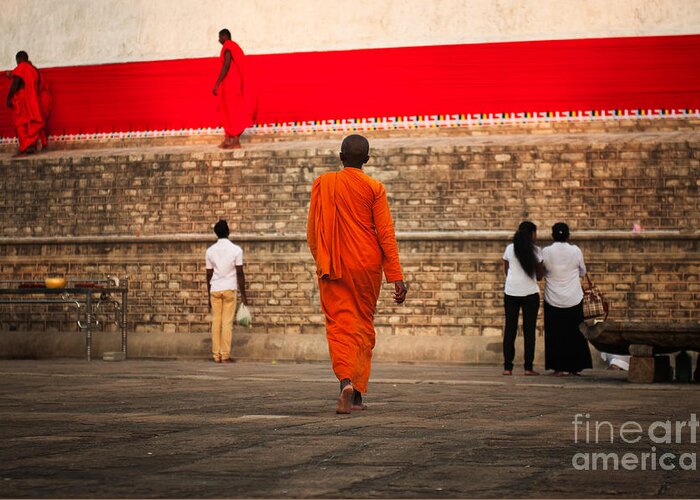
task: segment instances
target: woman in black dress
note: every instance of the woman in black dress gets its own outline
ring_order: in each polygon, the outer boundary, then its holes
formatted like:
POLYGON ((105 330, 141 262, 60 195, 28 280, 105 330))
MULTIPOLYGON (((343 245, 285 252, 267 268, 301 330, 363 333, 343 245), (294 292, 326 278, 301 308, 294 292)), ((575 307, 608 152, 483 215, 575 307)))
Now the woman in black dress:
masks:
POLYGON ((579 330, 579 326, 583 321, 583 294, 580 278, 585 276, 586 270, 581 250, 568 242, 570 234, 568 226, 560 222, 551 227, 554 243, 543 250, 543 261, 545 269, 544 318, 545 340, 545 368, 553 370, 556 377, 566 374, 577 375, 584 369, 592 367, 592 360, 587 340, 579 330))

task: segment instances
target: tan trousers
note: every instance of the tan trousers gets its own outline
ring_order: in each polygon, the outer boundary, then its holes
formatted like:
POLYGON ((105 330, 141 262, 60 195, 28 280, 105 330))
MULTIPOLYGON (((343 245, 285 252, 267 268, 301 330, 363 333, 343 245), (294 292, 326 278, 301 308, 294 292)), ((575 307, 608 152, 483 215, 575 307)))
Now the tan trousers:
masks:
POLYGON ((237 290, 226 290, 211 292, 210 296, 212 309, 212 354, 215 361, 230 359, 234 312, 235 314, 237 290))

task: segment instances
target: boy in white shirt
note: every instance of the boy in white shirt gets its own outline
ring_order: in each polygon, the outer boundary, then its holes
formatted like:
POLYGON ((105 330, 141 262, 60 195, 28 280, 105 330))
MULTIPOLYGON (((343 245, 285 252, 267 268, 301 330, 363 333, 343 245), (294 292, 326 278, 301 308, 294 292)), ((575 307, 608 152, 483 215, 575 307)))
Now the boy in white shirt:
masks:
POLYGON ((243 250, 229 240, 229 228, 225 220, 220 220, 214 225, 214 230, 219 240, 206 250, 206 266, 207 288, 209 296, 209 308, 212 314, 212 350, 213 360, 218 363, 232 363, 231 348, 233 321, 236 305, 237 291, 240 290, 242 304, 248 304, 245 289, 245 278, 243 268, 243 250))

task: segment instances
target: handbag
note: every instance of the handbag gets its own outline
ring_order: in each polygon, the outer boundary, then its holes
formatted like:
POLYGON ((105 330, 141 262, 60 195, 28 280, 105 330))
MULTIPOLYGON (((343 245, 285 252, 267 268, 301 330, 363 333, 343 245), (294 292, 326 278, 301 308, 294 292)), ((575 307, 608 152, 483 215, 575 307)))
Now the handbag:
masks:
POLYGON ((593 285, 587 273, 586 276, 588 287, 583 289, 583 313, 584 319, 597 319, 602 317, 603 321, 607 319, 609 312, 609 307, 608 303, 596 285, 593 285))
POLYGON ((246 327, 252 327, 252 317, 250 311, 246 305, 241 303, 238 309, 235 320, 237 324, 246 327))

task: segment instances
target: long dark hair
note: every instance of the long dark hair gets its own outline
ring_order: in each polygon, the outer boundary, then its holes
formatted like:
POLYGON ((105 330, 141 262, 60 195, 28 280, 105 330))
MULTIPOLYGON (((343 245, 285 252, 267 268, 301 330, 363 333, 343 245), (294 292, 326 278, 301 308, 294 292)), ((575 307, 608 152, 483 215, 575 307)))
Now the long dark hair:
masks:
POLYGON ((536 225, 529 221, 524 221, 519 226, 513 237, 514 252, 524 272, 529 276, 534 277, 536 273, 537 260, 534 247, 533 236, 537 229, 536 225))

